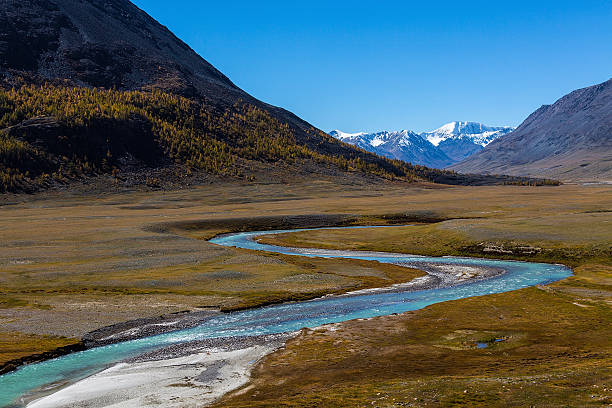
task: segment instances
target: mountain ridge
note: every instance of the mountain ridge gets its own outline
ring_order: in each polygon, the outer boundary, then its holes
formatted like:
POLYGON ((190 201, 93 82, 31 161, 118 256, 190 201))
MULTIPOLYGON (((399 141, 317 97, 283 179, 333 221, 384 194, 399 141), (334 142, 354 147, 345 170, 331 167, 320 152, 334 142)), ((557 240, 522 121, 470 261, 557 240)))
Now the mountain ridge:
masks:
POLYGON ((444 141, 453 138, 471 137, 474 142, 484 147, 498 137, 515 129, 514 127, 506 126, 488 126, 479 122, 459 121, 454 121, 446 124, 435 130, 428 132, 420 133, 425 137, 433 144, 437 146, 444 141))
POLYGON ((445 167, 451 163, 450 158, 417 133, 407 130, 400 131, 384 131, 372 133, 366 133, 362 132, 353 134, 341 133, 334 131, 330 132, 330 135, 352 145, 388 158, 400 160, 414 164, 437 168, 441 168, 445 167))
POLYGON ((330 131, 330 135, 345 142, 386 157, 406 161, 414 164, 437 168, 444 168, 460 161, 481 150, 490 142, 512 131, 513 127, 493 127, 484 125, 478 122, 452 121, 432 131, 417 133, 409 130, 393 131, 345 133, 339 130, 330 131))
POLYGON ((501 173, 522 176, 553 177, 568 180, 584 180, 595 179, 612 180, 612 79, 602 83, 579 89, 569 93, 550 105, 543 105, 527 117, 517 129, 506 136, 491 143, 482 151, 449 168, 460 172, 470 172, 501 173))

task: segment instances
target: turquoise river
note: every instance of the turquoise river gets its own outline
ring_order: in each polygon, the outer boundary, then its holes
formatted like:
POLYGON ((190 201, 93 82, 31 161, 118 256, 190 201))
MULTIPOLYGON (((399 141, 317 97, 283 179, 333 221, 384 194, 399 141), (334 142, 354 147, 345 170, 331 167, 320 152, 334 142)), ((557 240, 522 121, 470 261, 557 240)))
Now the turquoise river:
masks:
MULTIPOLYGON (((23 407, 22 396, 34 393, 53 383, 71 383, 104 369, 124 359, 174 344, 208 338, 218 338, 234 336, 248 336, 286 332, 359 318, 366 318, 421 309, 431 304, 470 297, 505 292, 540 284, 545 284, 566 278, 572 274, 571 270, 563 265, 500 260, 454 257, 427 257, 402 254, 299 249, 262 244, 256 241, 254 237, 269 234, 277 234, 290 230, 250 232, 224 235, 211 240, 213 244, 256 250, 311 257, 349 258, 416 266, 426 264, 473 266, 503 270, 503 273, 487 279, 477 280, 449 287, 414 291, 405 290, 364 292, 351 296, 329 296, 309 301, 288 303, 218 315, 204 321, 196 327, 94 348, 39 363, 24 366, 13 372, 0 376, 0 407, 23 407)), ((387 228, 383 227, 349 227, 363 229, 366 234, 368 228, 387 228)))

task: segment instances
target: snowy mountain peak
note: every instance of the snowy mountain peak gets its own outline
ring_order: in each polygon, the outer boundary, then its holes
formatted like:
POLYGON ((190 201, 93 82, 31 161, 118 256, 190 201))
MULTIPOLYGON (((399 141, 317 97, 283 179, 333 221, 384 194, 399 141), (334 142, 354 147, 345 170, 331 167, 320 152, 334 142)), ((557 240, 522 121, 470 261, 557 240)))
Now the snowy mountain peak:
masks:
POLYGON ((366 134, 365 132, 351 133, 341 132, 343 131, 337 130, 332 130, 329 134, 334 137, 338 139, 347 139, 361 136, 366 134))
POLYGON ((481 150, 488 144, 495 139, 515 129, 511 127, 490 127, 477 122, 455 121, 446 124, 435 130, 418 134, 410 130, 392 131, 384 131, 373 133, 360 132, 356 133, 348 133, 337 130, 330 131, 330 135, 342 141, 386 157, 395 158, 417 164, 440 168, 456 163, 481 150))
POLYGON ((480 123, 475 122, 459 121, 455 121, 448 123, 429 133, 443 133, 455 135, 464 134, 474 134, 493 129, 480 123))
POLYGON ((430 132, 425 132, 420 134, 435 146, 437 146, 442 142, 449 139, 456 139, 467 138, 471 139, 474 143, 484 147, 499 136, 510 132, 515 129, 511 127, 490 127, 477 122, 455 121, 446 124, 437 129, 430 132))
POLYGON ((338 130, 332 130, 329 134, 334 137, 345 142, 356 145, 367 149, 367 146, 376 147, 387 144, 398 144, 407 141, 412 138, 422 138, 416 133, 408 130, 394 131, 384 131, 373 133, 357 132, 359 133, 349 133, 338 130))
POLYGON ((443 152, 439 151, 429 142, 418 134, 410 130, 392 131, 384 131, 373 133, 348 133, 337 130, 330 132, 330 135, 340 140, 385 157, 394 158, 417 164, 427 163, 434 167, 441 168, 453 163, 443 152))
POLYGON ((458 132, 459 125, 463 122, 458 122, 455 121, 448 123, 433 131, 431 132, 450 134, 454 134, 458 132))

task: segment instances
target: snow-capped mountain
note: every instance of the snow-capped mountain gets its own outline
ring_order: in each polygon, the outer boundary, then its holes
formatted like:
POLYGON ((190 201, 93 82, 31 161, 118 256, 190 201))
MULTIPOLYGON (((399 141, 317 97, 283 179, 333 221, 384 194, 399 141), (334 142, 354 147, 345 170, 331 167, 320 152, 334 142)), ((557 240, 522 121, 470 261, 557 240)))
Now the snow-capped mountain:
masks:
POLYGON ((445 153, 454 163, 459 162, 480 151, 492 141, 514 130, 514 127, 491 127, 475 122, 462 122, 456 121, 444 125, 437 129, 430 132, 425 132, 421 134, 426 139, 445 153))
POLYGON ((403 160, 415 164, 424 165, 429 167, 442 168, 452 165, 480 151, 489 143, 499 137, 512 131, 513 127, 492 127, 474 122, 451 122, 435 130, 418 134, 410 130, 394 131, 385 131, 373 133, 360 132, 356 133, 348 133, 337 130, 330 131, 330 135, 342 141, 386 157, 403 160))
POLYGON ((434 145, 437 146, 442 142, 449 139, 468 138, 478 145, 485 146, 498 137, 515 129, 512 127, 491 127, 475 122, 466 122, 456 121, 445 124, 441 127, 430 132, 425 132, 421 134, 434 145))
POLYGON ((367 134, 363 132, 355 133, 349 133, 343 132, 339 130, 332 130, 329 134, 340 140, 350 139, 357 138, 361 136, 365 135, 367 134))
POLYGON ((419 134, 408 130, 396 131, 385 131, 374 133, 346 133, 338 130, 334 130, 329 134, 338 139, 366 150, 389 158, 398 159, 416 164, 421 164, 428 163, 427 165, 431 167, 441 168, 449 165, 453 163, 447 156, 419 134))

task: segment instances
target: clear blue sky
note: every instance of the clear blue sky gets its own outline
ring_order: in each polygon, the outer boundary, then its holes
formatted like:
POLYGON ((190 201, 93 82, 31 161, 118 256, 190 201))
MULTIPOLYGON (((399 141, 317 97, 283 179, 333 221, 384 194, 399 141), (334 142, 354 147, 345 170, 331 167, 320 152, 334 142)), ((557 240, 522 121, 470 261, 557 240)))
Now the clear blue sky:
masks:
POLYGON ((395 129, 430 130, 452 120, 471 120, 493 125, 517 125, 540 105, 550 103, 572 90, 604 81, 612 77, 612 0, 504 1, 269 1, 135 0, 136 4, 170 29, 241 88, 263 101, 286 108, 325 131, 337 128, 346 131, 395 129))

